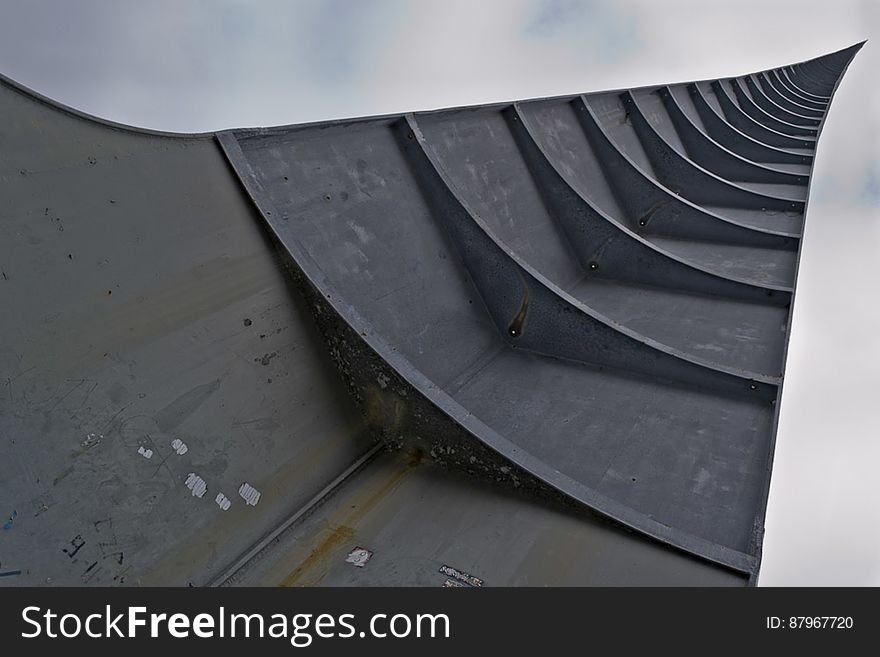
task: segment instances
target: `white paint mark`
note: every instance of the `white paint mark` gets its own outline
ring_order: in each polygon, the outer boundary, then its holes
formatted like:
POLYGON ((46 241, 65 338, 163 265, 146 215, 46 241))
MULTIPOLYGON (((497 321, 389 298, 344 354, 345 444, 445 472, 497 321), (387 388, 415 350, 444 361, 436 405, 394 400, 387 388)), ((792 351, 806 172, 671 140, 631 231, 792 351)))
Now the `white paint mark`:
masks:
POLYGON ((215 501, 222 510, 224 511, 228 510, 231 506, 231 501, 222 493, 218 493, 215 499, 215 501))
POLYGON ((188 451, 188 447, 183 441, 178 438, 172 441, 171 445, 173 450, 179 455, 185 455, 188 451))
POLYGON ((144 458, 149 459, 152 457, 153 453, 152 449, 145 448, 142 446, 138 448, 138 454, 142 455, 144 458))
POLYGON ((255 506, 258 502, 261 496, 260 492, 249 484, 244 482, 239 489, 239 495, 245 500, 248 505, 255 506))
POLYGON ((711 485, 712 479, 711 471, 701 467, 698 472, 695 478, 694 484, 692 488, 693 493, 700 495, 706 493, 706 489, 711 485))
POLYGON ((206 482, 200 477, 194 473, 189 473, 185 482, 186 486, 192 491, 192 495, 197 497, 202 498, 207 490, 206 482))
POLYGON ((352 221, 348 222, 348 226, 355 232, 362 244, 368 244, 372 240, 372 236, 361 226, 357 224, 352 221))
POLYGON ((348 555, 345 561, 352 564, 357 567, 364 567, 368 561, 372 558, 374 552, 361 547, 355 547, 348 555))
POLYGON ((86 449, 88 449, 100 443, 103 438, 103 434, 89 433, 86 437, 81 443, 81 446, 86 449))

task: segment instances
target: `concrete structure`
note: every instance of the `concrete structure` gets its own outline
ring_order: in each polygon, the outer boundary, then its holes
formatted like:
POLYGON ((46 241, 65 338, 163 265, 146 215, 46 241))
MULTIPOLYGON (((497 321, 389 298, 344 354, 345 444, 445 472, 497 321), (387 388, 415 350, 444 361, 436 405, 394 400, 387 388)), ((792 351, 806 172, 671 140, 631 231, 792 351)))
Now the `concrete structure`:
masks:
POLYGON ((736 78, 413 114, 197 135, 161 134, 95 120, 5 80, 0 83, 0 299, 0 441, 2 445, 0 585, 79 584, 480 584, 746 584, 757 574, 797 261, 815 146, 832 94, 858 45, 802 64, 736 78))

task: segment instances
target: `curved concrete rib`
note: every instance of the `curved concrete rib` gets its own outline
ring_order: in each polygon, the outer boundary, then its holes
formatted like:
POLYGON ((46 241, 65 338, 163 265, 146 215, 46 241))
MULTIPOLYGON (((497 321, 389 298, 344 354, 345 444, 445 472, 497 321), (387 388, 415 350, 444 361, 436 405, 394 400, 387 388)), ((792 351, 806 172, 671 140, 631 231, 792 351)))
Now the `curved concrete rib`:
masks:
POLYGON ((803 68, 802 66, 792 68, 791 74, 789 78, 796 87, 798 89, 812 96, 821 97, 824 95, 817 92, 826 88, 830 90, 830 86, 818 78, 811 72, 803 68))
POLYGON ((784 134, 757 121, 747 114, 734 101, 719 81, 713 81, 710 85, 726 119, 730 124, 756 139, 770 145, 788 148, 800 148, 813 150, 815 146, 815 139, 807 136, 800 136, 796 137, 789 134, 784 134))
MULTIPOLYGON (((794 69, 789 77, 795 87, 805 93, 816 91, 825 88, 824 84, 815 79, 808 73, 801 69, 794 69)), ((814 93, 810 93, 810 97, 821 97, 823 94, 814 93)))
MULTIPOLYGON (((581 277, 575 283, 563 286, 575 297, 620 323, 686 353, 742 371, 755 372, 776 376, 781 372, 782 354, 773 347, 779 338, 778 322, 788 311, 790 294, 732 282, 731 278, 701 268, 631 231, 597 206, 581 188, 581 182, 568 175, 566 163, 556 161, 542 143, 547 138, 540 122, 533 122, 527 107, 516 105, 503 113, 530 176, 551 220, 550 230, 563 236, 580 265, 581 277), (696 326, 682 315, 681 308, 690 308, 697 314, 711 306, 717 310, 728 307, 732 314, 705 318, 696 326), (620 304, 624 298, 640 299, 635 305, 620 304), (710 343, 714 345, 710 352, 705 347, 710 343)), ((523 257, 538 265, 546 260, 527 243, 521 246, 523 257)), ((536 233, 532 240, 552 241, 552 235, 536 233)), ((506 223, 503 217, 492 216, 494 222, 506 223)))
POLYGON ((795 235, 747 226, 702 208, 675 193, 657 182, 620 149, 607 133, 585 98, 581 96, 573 101, 579 122, 592 146, 598 153, 607 177, 617 192, 619 202, 626 210, 635 229, 666 236, 756 246, 786 250, 796 250, 798 241, 795 235))
POLYGON ((815 95, 828 99, 840 78, 840 72, 846 68, 854 55, 864 46, 865 41, 822 57, 812 59, 792 66, 792 71, 799 86, 815 95))
POLYGON ((791 112, 820 119, 824 116, 826 107, 818 104, 811 104, 807 102, 800 102, 782 93, 779 89, 780 82, 773 82, 774 76, 766 72, 753 74, 752 77, 767 97, 775 103, 791 112))
POLYGON ((790 67, 795 82, 797 86, 810 93, 825 100, 829 99, 840 80, 842 72, 846 70, 855 54, 863 47, 866 40, 832 53, 803 62, 790 67))
POLYGON ((637 100, 629 90, 620 95, 633 127, 647 155, 660 183, 672 189, 681 190, 681 195, 696 203, 749 209, 757 211, 772 210, 803 213, 805 205, 803 200, 762 194, 737 185, 703 168, 681 153, 665 140, 649 122, 637 100))
POLYGON ((705 385, 720 392, 733 393, 751 390, 758 396, 769 401, 775 398, 778 378, 740 371, 707 362, 669 347, 614 322, 570 295, 528 264, 496 237, 491 229, 459 194, 420 130, 414 115, 408 114, 405 118, 409 132, 402 138, 401 144, 440 221, 455 245, 498 329, 511 346, 564 359, 612 367, 693 385, 705 385))
POLYGON ((758 302, 774 299, 773 304, 786 305, 790 299, 787 291, 758 286, 700 266, 664 249, 632 230, 595 206, 585 193, 557 167, 536 136, 537 130, 524 115, 517 104, 508 120, 525 159, 544 194, 545 201, 554 208, 554 215, 563 226, 563 230, 574 244, 582 266, 600 276, 609 276, 629 281, 758 302))
POLYGON ((758 123, 782 134, 807 138, 815 138, 817 132, 814 125, 804 125, 777 118, 759 106, 743 87, 742 82, 738 79, 719 80, 717 84, 727 92, 732 91, 738 107, 747 115, 758 123))
POLYGON ((810 125, 804 125, 778 118, 769 113, 757 104, 753 98, 747 93, 739 79, 731 79, 718 81, 718 85, 728 92, 733 91, 738 107, 747 115, 755 121, 781 134, 815 138, 817 132, 814 124, 810 125))
MULTIPOLYGON (((778 119, 791 123, 807 126, 817 127, 820 123, 821 113, 817 112, 818 117, 792 111, 778 104, 765 93, 763 89, 759 86, 751 75, 740 78, 740 82, 745 83, 751 98, 759 107, 770 115, 778 119)), ((808 112, 805 108, 802 112, 808 112)))
POLYGON ((538 130, 523 112, 519 102, 505 113, 513 136, 554 217, 571 243, 582 267, 588 275, 616 278, 625 281, 786 307, 790 302, 790 292, 755 285, 699 266, 653 243, 598 208, 554 162, 537 137, 538 130))
POLYGON ((811 93, 805 90, 795 82, 793 73, 789 66, 778 71, 778 76, 784 86, 797 96, 809 101, 827 105, 829 98, 811 93))
POLYGON ((794 164, 810 164, 814 161, 812 153, 802 153, 785 150, 790 147, 780 147, 766 143, 741 130, 730 122, 723 116, 708 102, 702 89, 695 83, 689 83, 687 88, 697 111, 711 136, 720 143, 748 158, 762 162, 794 164))
POLYGON ((780 71, 773 70, 768 71, 763 74, 770 85, 782 96, 791 102, 799 106, 804 106, 815 110, 824 112, 827 108, 827 104, 823 102, 815 100, 811 100, 795 92, 789 85, 780 71))
POLYGON ((773 84, 768 74, 765 72, 751 75, 753 80, 770 100, 779 106, 789 111, 801 115, 821 119, 824 114, 824 108, 814 108, 794 101, 783 95, 773 84))
POLYGON ((806 186, 809 181, 809 176, 782 171, 746 158, 720 144, 698 127, 683 109, 668 86, 655 91, 663 101, 670 119, 690 158, 703 167, 731 181, 738 181, 777 184, 788 184, 806 186))

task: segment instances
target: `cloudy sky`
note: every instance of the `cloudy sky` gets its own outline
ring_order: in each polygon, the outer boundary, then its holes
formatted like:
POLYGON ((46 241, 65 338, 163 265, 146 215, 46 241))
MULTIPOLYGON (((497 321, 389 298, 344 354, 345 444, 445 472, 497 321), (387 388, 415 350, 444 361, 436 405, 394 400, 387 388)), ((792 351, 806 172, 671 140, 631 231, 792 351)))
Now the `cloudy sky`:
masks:
POLYGON ((231 127, 284 124, 726 76, 797 62, 868 39, 836 96, 820 142, 803 252, 767 525, 762 585, 798 584, 880 585, 880 430, 873 414, 880 388, 880 229, 880 86, 874 82, 880 66, 880 0, 393 0, 0 0, 0 73, 84 112, 128 124, 171 131, 206 131, 231 127))

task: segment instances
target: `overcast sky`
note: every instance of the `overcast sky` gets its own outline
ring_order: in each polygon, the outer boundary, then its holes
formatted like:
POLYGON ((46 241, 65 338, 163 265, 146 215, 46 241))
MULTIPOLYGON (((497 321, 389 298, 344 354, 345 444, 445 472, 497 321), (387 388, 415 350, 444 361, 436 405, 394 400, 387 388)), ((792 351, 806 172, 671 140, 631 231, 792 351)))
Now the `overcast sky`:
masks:
POLYGON ((128 124, 171 131, 207 131, 221 128, 283 124, 727 76, 800 61, 868 39, 839 90, 820 142, 805 236, 768 517, 761 585, 795 584, 880 585, 880 430, 873 411, 880 402, 880 175, 880 0, 339 0, 0 0, 0 73, 84 112, 128 124))

